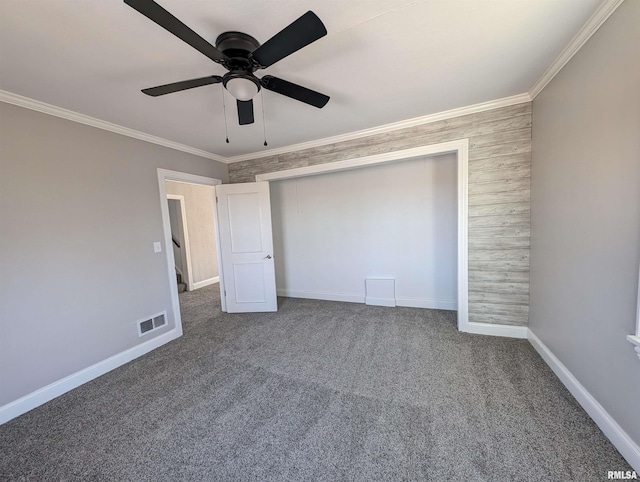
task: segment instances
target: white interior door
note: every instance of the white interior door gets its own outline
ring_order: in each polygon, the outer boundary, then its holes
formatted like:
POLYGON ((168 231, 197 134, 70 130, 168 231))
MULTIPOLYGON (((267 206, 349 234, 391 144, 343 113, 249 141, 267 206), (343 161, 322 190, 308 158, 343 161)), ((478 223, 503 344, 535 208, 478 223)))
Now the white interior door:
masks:
POLYGON ((277 302, 271 219, 269 185, 267 181, 254 183, 224 184, 215 186, 216 193, 220 249, 222 265, 219 274, 223 277, 227 312, 264 312, 277 311, 277 302))

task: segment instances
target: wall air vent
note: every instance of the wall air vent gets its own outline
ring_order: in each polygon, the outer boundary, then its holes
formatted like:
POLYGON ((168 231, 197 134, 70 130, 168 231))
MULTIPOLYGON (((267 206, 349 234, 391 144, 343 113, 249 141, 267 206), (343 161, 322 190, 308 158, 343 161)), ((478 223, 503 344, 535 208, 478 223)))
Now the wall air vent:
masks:
POLYGON ((143 334, 153 329, 153 323, 152 319, 148 319, 139 323, 140 330, 140 334, 143 334))
POLYGON ((160 314, 160 315, 154 317, 153 320, 153 328, 157 328, 166 324, 166 318, 164 314, 160 314))
POLYGON ((137 322, 139 336, 142 336, 146 334, 162 327, 167 324, 166 317, 166 312, 162 312, 152 316, 152 317, 141 320, 137 322))

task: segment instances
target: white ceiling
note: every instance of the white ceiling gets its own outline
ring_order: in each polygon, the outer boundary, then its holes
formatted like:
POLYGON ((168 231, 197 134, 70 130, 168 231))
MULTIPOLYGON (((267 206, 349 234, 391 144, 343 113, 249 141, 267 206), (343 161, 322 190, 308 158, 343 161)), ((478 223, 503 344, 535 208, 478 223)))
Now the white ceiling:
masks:
MULTIPOLYGON (((263 42, 308 10, 312 10, 323 20, 329 35, 257 74, 277 76, 331 96, 328 106, 320 110, 268 91, 264 91, 265 117, 269 149, 311 141, 528 92, 594 12, 603 0, 175 0, 161 0, 157 2, 213 44, 222 31, 240 30, 263 42)), ((221 85, 212 85, 155 98, 142 94, 139 89, 192 78, 225 73, 224 69, 119 0, 0 0, 0 89, 226 157, 264 151, 260 96, 254 100, 256 123, 239 127, 233 99, 227 96, 227 113, 230 144, 225 143, 221 85)))

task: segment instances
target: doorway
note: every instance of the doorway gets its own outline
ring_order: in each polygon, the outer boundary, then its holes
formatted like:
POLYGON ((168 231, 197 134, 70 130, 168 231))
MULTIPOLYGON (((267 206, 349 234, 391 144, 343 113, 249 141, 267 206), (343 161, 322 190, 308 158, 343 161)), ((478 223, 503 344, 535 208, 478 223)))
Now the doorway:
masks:
POLYGON ((271 182, 271 195, 278 292, 281 296, 457 311, 457 226, 456 155, 448 153, 355 169, 271 182))
MULTIPOLYGON (((221 266, 217 219, 216 215, 214 186, 222 184, 222 180, 164 169, 158 169, 158 177, 166 259, 170 285, 172 306, 177 328, 181 335, 183 330, 180 309, 179 281, 177 267, 181 272, 181 277, 186 286, 184 291, 193 291, 210 285, 224 293, 224 283, 218 273, 221 266)), ((221 295, 221 309, 225 310, 225 298, 221 295)))
POLYGON ((193 291, 218 282, 219 276, 214 222, 215 194, 213 186, 175 181, 165 181, 169 206, 170 222, 172 230, 172 240, 176 269, 180 272, 186 267, 186 275, 182 277, 186 285, 186 291, 193 291), (181 207, 180 211, 171 208, 179 201, 181 207))
POLYGON ((256 181, 274 181, 353 169, 363 167, 413 159, 419 157, 451 153, 455 154, 457 162, 457 291, 458 330, 465 332, 492 334, 510 336, 509 327, 505 330, 500 327, 479 323, 470 323, 468 317, 468 174, 469 142, 468 138, 415 148, 395 151, 363 157, 267 173, 256 175, 256 181))
POLYGON ((191 266, 190 243, 188 232, 185 199, 184 195, 167 194, 171 232, 172 247, 173 251, 178 290, 179 293, 189 290, 192 290, 193 280, 191 276, 191 266))

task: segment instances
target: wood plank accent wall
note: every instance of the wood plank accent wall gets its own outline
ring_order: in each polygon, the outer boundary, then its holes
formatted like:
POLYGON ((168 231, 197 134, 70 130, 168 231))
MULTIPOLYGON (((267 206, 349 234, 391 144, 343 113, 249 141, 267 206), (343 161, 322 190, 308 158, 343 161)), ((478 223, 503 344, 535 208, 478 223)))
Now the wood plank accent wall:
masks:
POLYGON ((259 174, 355 158, 465 138, 470 142, 469 163, 469 321, 499 324, 524 325, 528 324, 529 298, 530 215, 530 186, 532 106, 529 102, 362 138, 293 152, 229 164, 229 179, 234 183, 255 181, 255 176, 259 174))

